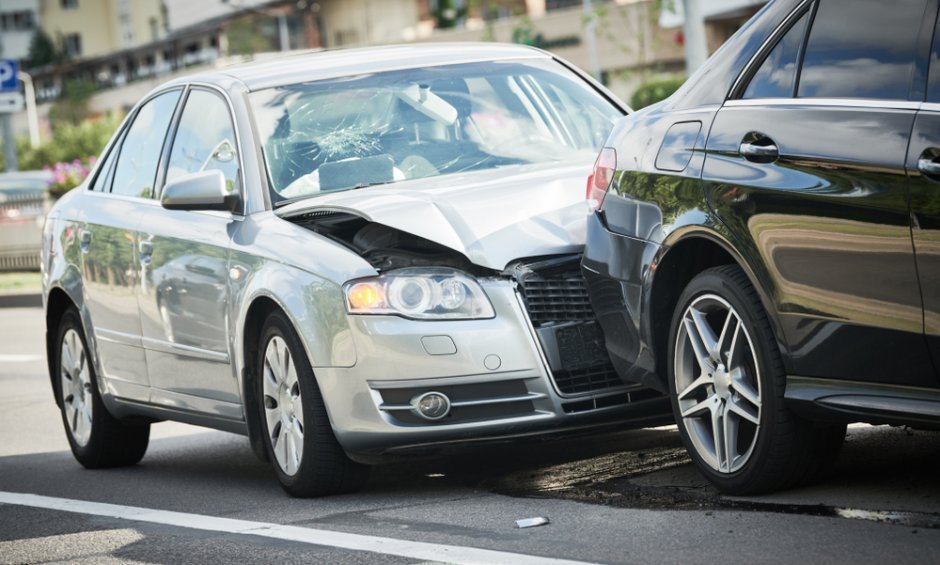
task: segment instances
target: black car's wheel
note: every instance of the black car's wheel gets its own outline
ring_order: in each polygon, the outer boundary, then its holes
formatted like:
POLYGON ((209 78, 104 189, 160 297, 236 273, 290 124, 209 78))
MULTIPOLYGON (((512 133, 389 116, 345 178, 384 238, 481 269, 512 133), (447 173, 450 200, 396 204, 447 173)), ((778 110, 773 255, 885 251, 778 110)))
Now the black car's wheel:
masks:
POLYGON ((669 349, 669 383, 674 414, 683 440, 696 465, 719 490, 731 494, 754 494, 791 487, 813 479, 836 458, 845 434, 845 425, 816 425, 800 418, 788 410, 784 403, 785 371, 769 322, 756 292, 741 269, 734 265, 709 269, 695 277, 682 293, 672 320, 669 349))
POLYGON ((267 451, 281 485, 291 496, 308 497, 353 492, 361 488, 368 476, 368 467, 351 461, 337 441, 332 429, 320 391, 299 337, 283 314, 275 311, 265 321, 261 334, 257 393, 260 399, 261 416, 267 451))
POLYGON ((99 468, 132 465, 140 461, 148 448, 150 424, 134 424, 124 423, 112 417, 103 404, 99 393, 95 371, 89 355, 79 314, 75 308, 69 308, 62 316, 57 337, 53 367, 56 389, 61 405, 61 415, 71 449, 76 459, 86 468, 99 468))

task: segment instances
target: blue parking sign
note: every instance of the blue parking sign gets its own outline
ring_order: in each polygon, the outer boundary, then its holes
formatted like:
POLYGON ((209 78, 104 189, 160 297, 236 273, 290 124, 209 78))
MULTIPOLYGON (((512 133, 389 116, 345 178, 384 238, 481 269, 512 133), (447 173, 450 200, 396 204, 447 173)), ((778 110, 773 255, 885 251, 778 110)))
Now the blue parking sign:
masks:
POLYGON ((18 65, 17 61, 10 59, 0 59, 0 92, 5 91, 18 91, 18 78, 17 80, 18 65))

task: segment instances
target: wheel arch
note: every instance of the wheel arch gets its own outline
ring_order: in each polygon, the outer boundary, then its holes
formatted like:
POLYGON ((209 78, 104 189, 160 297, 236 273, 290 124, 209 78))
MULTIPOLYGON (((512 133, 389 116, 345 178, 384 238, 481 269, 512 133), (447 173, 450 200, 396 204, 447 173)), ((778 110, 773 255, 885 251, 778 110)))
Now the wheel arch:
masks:
POLYGON ((78 303, 63 287, 54 287, 49 290, 45 302, 45 316, 46 332, 45 339, 47 366, 51 386, 57 406, 61 407, 62 398, 57 389, 57 381, 55 373, 56 345, 56 339, 58 335, 62 317, 67 310, 74 307, 79 313, 86 336, 86 342, 91 343, 88 338, 87 324, 79 308, 78 303))
POLYGON ((684 289, 693 278, 707 269, 724 265, 735 265, 741 268, 751 284, 757 291, 772 327, 775 340, 788 371, 790 366, 788 351, 771 293, 761 281, 761 277, 727 239, 717 232, 699 229, 690 229, 674 233, 665 243, 654 261, 650 286, 650 297, 648 306, 650 325, 650 335, 654 348, 659 377, 663 380, 667 361, 669 333, 675 308, 684 289))

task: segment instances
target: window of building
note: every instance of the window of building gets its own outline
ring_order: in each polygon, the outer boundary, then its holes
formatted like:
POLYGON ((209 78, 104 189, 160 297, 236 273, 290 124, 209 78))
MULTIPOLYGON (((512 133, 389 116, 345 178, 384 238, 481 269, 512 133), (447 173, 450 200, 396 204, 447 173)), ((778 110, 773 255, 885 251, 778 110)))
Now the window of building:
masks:
POLYGON ((743 95, 744 99, 778 97, 792 97, 798 65, 799 52, 804 36, 808 15, 804 14, 787 32, 768 55, 752 78, 743 95))
POLYGON ((60 4, 62 9, 67 10, 73 10, 78 9, 78 0, 60 0, 60 4))
POLYGON ((62 38, 66 53, 70 57, 79 57, 82 53, 82 46, 81 35, 77 33, 70 34, 67 34, 62 38))
POLYGON ((168 128, 181 91, 175 90, 157 96, 143 105, 138 112, 124 139, 115 169, 111 193, 148 198, 153 197, 153 188, 158 163, 168 128))
POLYGON ((925 15, 927 0, 907 0, 891 2, 880 0, 820 0, 810 33, 799 79, 798 97, 835 97, 907 100, 910 94, 917 50, 917 32, 925 15))

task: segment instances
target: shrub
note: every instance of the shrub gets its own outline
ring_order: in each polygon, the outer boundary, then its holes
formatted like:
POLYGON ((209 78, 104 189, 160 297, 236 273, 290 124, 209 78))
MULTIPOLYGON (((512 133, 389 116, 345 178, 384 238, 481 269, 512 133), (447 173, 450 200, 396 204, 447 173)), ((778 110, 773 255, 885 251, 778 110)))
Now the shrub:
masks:
POLYGON ((665 99, 675 92, 685 81, 685 77, 667 79, 650 81, 643 84, 635 90, 630 100, 631 107, 636 110, 650 105, 665 99))
POLYGON ((53 177, 48 187, 50 195, 54 198, 58 198, 81 183, 87 177, 93 166, 96 160, 96 156, 89 156, 85 162, 77 158, 71 162, 61 162, 43 168, 53 172, 53 177))

